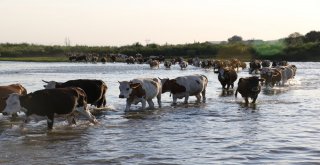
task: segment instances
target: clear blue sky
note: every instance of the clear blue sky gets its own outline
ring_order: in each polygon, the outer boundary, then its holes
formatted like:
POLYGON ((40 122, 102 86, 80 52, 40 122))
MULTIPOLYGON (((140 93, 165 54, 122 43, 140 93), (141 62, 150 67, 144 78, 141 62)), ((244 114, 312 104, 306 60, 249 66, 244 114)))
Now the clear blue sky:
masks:
POLYGON ((72 45, 78 44, 83 45, 112 45, 116 46, 130 44, 137 42, 144 44, 147 42, 162 44, 166 43, 173 44, 180 44, 197 42, 226 40, 235 34, 243 37, 243 39, 255 39, 272 40, 285 37, 294 32, 298 32, 304 34, 312 30, 320 31, 320 0, 0 0, 0 43, 9 42, 17 43, 24 42, 40 44, 56 44, 63 45, 66 37, 70 39, 72 45))

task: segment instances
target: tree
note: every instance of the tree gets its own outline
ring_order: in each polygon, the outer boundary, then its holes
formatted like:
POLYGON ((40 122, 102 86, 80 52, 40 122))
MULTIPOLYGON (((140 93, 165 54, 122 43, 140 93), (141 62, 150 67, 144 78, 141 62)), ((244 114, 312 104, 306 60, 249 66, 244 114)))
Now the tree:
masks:
POLYGON ((230 38, 228 38, 228 42, 231 43, 243 42, 242 41, 242 37, 240 36, 235 35, 230 38))
POLYGON ((289 46, 295 46, 303 44, 304 38, 304 36, 297 32, 295 32, 291 34, 286 38, 284 39, 285 43, 289 46))
POLYGON ((303 41, 308 42, 320 42, 320 32, 315 31, 311 31, 305 35, 305 40, 303 41))

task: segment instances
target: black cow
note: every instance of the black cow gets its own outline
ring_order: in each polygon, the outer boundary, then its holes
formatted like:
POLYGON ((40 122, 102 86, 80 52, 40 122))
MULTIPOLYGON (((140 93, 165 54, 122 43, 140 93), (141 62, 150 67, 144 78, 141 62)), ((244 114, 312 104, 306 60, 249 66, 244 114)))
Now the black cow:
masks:
POLYGON ((254 70, 256 75, 261 68, 261 61, 259 60, 254 60, 250 62, 249 65, 250 66, 249 70, 249 74, 253 74, 252 73, 254 70))
POLYGON ((223 89, 225 89, 225 87, 227 84, 227 88, 226 89, 229 90, 229 87, 233 88, 234 86, 234 82, 235 82, 237 78, 237 74, 235 70, 232 68, 230 68, 226 67, 228 68, 223 68, 219 69, 218 80, 219 80, 221 84, 223 89))
POLYGON ((66 82, 62 83, 57 82, 53 81, 43 81, 48 84, 43 86, 47 89, 57 88, 72 87, 79 87, 85 91, 87 95, 87 99, 88 103, 95 106, 99 108, 102 107, 104 107, 106 104, 106 100, 105 96, 107 89, 107 85, 101 80, 80 79, 75 80, 70 80, 66 82))
POLYGON ((238 87, 235 94, 235 97, 237 97, 237 92, 239 92, 245 100, 246 105, 247 104, 249 103, 248 98, 250 98, 252 99, 252 103, 256 103, 255 102, 261 90, 260 81, 264 81, 264 79, 259 79, 259 78, 255 76, 253 77, 240 78, 238 82, 238 87))
POLYGON ((96 121, 95 117, 90 113, 87 107, 86 93, 80 88, 72 88, 46 89, 41 90, 22 96, 21 96, 16 93, 10 94, 6 102, 6 107, 2 114, 9 115, 20 111, 24 111, 26 113, 26 117, 25 124, 30 120, 30 116, 32 115, 47 116, 47 121, 48 129, 52 129, 54 120, 54 114, 66 114, 68 118, 69 124, 75 123, 74 116, 76 112, 79 112, 87 117, 91 121, 89 122, 95 123, 96 121))

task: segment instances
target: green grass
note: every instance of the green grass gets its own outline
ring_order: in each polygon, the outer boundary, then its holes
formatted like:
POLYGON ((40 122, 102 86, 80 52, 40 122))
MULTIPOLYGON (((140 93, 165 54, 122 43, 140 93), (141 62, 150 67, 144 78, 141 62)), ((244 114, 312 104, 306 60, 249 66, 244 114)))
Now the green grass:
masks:
POLYGON ((65 57, 61 56, 62 57, 0 57, 0 61, 15 61, 32 62, 66 62, 69 60, 65 57))

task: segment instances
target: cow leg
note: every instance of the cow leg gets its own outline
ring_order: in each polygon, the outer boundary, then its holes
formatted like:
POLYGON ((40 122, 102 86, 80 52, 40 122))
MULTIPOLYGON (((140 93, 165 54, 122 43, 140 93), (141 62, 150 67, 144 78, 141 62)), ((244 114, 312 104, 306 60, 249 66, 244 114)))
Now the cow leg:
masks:
POLYGON ((30 121, 30 117, 27 115, 26 114, 26 119, 24 121, 20 126, 20 127, 22 130, 29 121, 30 121))
POLYGON ((69 125, 73 125, 72 124, 76 125, 75 116, 72 112, 70 115, 69 113, 66 117, 69 125))
POLYGON ((157 96, 157 101, 160 109, 162 107, 161 103, 162 105, 161 98, 161 94, 160 92, 157 96))
POLYGON ((234 87, 234 83, 232 83, 231 86, 232 90, 234 87))
POLYGON ((230 86, 230 84, 227 84, 227 90, 229 90, 230 86))
POLYGON ((248 97, 245 97, 245 104, 248 105, 249 104, 248 97))
POLYGON ((81 114, 88 118, 90 122, 95 123, 97 123, 97 120, 96 119, 90 112, 87 108, 88 107, 84 106, 82 107, 77 107, 76 110, 81 114))
POLYGON ((201 101, 201 97, 200 93, 196 95, 197 100, 196 103, 200 103, 201 101))
POLYGON ((257 98, 257 96, 256 96, 251 100, 253 100, 252 103, 255 103, 257 98))
POLYGON ((105 97, 103 97, 99 100, 98 101, 96 104, 97 108, 105 107, 106 103, 106 101, 105 97))
POLYGON ((131 106, 131 100, 130 102, 127 98, 125 111, 129 111, 131 106))
POLYGON ((150 109, 154 109, 154 104, 152 100, 153 99, 151 99, 147 100, 147 101, 150 109))
MULTIPOLYGON (((145 109, 146 108, 146 100, 142 98, 141 100, 141 104, 142 104, 142 109, 145 109)), ((150 107, 149 101, 148 101, 149 107, 150 107)), ((154 103, 152 102, 153 105, 154 106, 154 103)), ((151 100, 151 101, 153 101, 151 100)))
POLYGON ((173 96, 173 101, 172 105, 176 105, 177 103, 177 96, 173 95, 172 98, 173 96))
POLYGON ((184 104, 187 104, 188 102, 189 94, 187 94, 186 93, 185 98, 184 104))
POLYGON ((204 89, 201 94, 202 94, 202 102, 205 103, 206 101, 206 89, 204 89))
POLYGON ((48 120, 47 118, 47 124, 48 130, 52 130, 53 126, 54 118, 54 114, 48 114, 47 116, 48 120))

